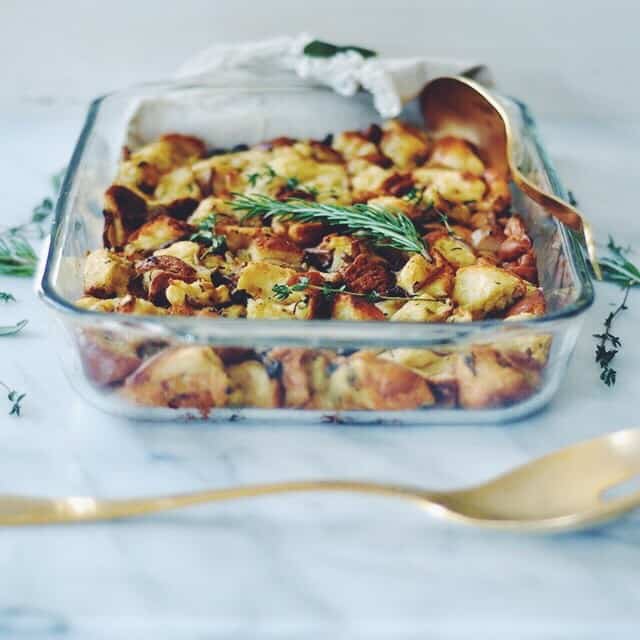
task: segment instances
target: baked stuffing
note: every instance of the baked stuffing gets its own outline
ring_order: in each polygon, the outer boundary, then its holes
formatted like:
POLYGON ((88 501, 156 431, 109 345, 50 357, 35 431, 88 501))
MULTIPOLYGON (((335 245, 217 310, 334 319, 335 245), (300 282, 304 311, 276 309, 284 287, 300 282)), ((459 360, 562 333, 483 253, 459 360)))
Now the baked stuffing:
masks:
MULTIPOLYGON (((279 138, 253 146, 208 150, 201 139, 172 133, 136 150, 125 149, 114 183, 105 193, 103 247, 88 254, 84 265, 84 294, 77 306, 102 312, 242 318, 453 323, 499 318, 511 321, 545 314, 545 298, 538 284, 534 247, 521 218, 512 211, 509 184, 484 165, 481 152, 460 137, 431 138, 427 132, 396 119, 364 130, 343 132, 320 141, 279 138)), ((549 338, 539 336, 533 344, 481 345, 462 351, 418 349, 356 352, 349 355, 315 349, 225 350, 202 346, 166 346, 147 355, 143 343, 135 345, 93 330, 82 335, 84 365, 95 384, 114 387, 136 403, 153 406, 190 407, 204 411, 223 406, 294 407, 324 409, 407 409, 435 405, 488 408, 516 401, 534 392, 549 351, 549 338)))

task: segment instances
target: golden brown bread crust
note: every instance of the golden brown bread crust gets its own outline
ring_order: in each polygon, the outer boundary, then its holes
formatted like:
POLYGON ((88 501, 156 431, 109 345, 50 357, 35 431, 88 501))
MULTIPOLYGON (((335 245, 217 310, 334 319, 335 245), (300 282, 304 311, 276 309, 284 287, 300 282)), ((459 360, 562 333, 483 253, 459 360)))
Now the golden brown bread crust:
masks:
MULTIPOLYGON (((512 212, 508 182, 483 163, 482 152, 463 138, 447 136, 434 140, 420 128, 395 120, 360 131, 347 131, 323 142, 280 137, 254 147, 207 156, 203 141, 173 132, 137 149, 126 149, 114 183, 104 194, 104 248, 92 252, 85 262, 83 308, 101 312, 259 319, 328 319, 358 321, 465 322, 489 318, 530 319, 546 313, 543 291, 534 287, 538 280, 534 246, 521 218, 512 212), (427 245, 426 256, 376 246, 367 240, 321 222, 298 222, 276 217, 246 219, 228 204, 237 192, 341 205, 363 202, 408 216, 427 245)), ((96 334, 82 339, 83 366, 96 386, 122 386, 120 393, 139 405, 195 408, 204 412, 218 406, 280 406, 334 410, 407 409, 434 405, 479 408, 514 402, 534 392, 549 354, 549 336, 516 340, 500 345, 477 345, 465 354, 416 349, 400 358, 360 351, 346 358, 328 350, 293 348, 273 349, 266 354, 244 348, 172 347, 149 357, 127 343, 96 334)))

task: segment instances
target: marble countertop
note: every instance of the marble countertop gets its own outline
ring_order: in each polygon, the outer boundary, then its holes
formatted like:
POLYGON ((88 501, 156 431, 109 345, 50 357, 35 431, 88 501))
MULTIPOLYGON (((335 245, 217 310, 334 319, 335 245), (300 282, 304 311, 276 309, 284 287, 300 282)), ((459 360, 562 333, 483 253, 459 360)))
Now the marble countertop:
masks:
MULTIPOLYGON (((635 638, 640 620, 640 514, 597 531, 548 537, 499 534, 442 523, 405 504, 375 497, 288 496, 197 508, 136 521, 74 527, 0 529, 0 638, 137 638, 209 637, 349 638, 378 637, 499 638, 635 638)), ((572 364, 559 392, 547 409, 525 421, 503 426, 370 427, 220 424, 134 423, 110 417, 88 406, 73 392, 59 367, 52 319, 33 293, 33 282, 0 277, 0 289, 13 291, 19 303, 0 307, 1 325, 27 317, 30 323, 19 337, 0 340, 0 380, 27 392, 22 418, 8 417, 0 403, 1 492, 126 496, 298 478, 361 478, 445 488, 476 482, 565 444, 640 422, 636 417, 640 347, 632 332, 640 321, 640 298, 635 299, 616 327, 626 345, 617 363, 619 382, 612 390, 599 383, 592 336, 621 293, 611 285, 597 285, 597 301, 588 313, 572 364)), ((593 221, 601 239, 614 230, 619 241, 640 247, 640 228, 636 221, 639 131, 624 123, 550 118, 539 124, 561 174, 593 221)), ((66 163, 86 110, 82 102, 29 101, 1 107, 3 224, 22 222, 47 189, 49 177, 66 163)))

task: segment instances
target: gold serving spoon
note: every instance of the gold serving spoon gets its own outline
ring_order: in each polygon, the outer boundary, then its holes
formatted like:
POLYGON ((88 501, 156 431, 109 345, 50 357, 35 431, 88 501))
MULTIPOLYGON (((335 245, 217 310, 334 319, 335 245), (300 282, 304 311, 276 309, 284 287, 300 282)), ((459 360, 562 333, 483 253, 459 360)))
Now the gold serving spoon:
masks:
POLYGON ((516 139, 507 113, 502 105, 488 90, 471 80, 461 77, 439 77, 428 83, 421 94, 422 113, 429 129, 439 134, 461 135, 481 149, 486 163, 503 178, 512 180, 526 195, 539 204, 550 214, 575 231, 582 233, 587 251, 595 276, 600 280, 602 276, 596 254, 594 238, 591 226, 577 209, 554 195, 546 193, 522 174, 516 160, 516 139))
POLYGON ((640 474, 640 428, 616 432, 563 449, 528 463, 485 483, 466 489, 447 491, 431 491, 414 487, 346 480, 288 482, 215 489, 175 495, 112 500, 92 497, 40 498, 6 495, 0 497, 0 525, 25 525, 85 522, 126 518, 206 503, 293 492, 341 492, 370 494, 407 499, 436 516, 472 525, 502 530, 546 532, 584 528, 619 516, 640 506, 640 489, 626 495, 606 497, 608 492, 640 474))

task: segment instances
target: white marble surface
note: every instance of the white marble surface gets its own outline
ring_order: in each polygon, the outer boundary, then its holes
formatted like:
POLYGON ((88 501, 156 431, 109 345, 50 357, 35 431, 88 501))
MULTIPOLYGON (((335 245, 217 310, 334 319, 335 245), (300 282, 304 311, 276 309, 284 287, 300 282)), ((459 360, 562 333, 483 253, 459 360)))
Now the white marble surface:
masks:
MULTIPOLYGON (((366 638, 637 638, 640 621, 640 513, 597 532, 550 537, 528 537, 482 532, 437 522, 409 506, 389 500, 327 496, 282 497, 188 510, 136 522, 43 529, 0 529, 0 638, 366 638)), ((161 424, 132 423, 100 414, 77 398, 60 372, 49 317, 34 295, 31 282, 0 277, 0 289, 12 290, 20 302, 0 308, 1 324, 27 317, 30 324, 18 338, 0 339, 0 379, 28 393, 21 419, 0 415, 0 492, 99 494, 120 496, 296 478, 347 477, 420 484, 437 488, 473 483, 567 443, 640 422, 636 416, 640 351, 634 331, 640 321, 640 296, 616 327, 626 344, 618 362, 619 382, 613 390, 601 385, 593 359, 594 333, 620 291, 600 284, 565 382, 548 409, 530 419, 507 426, 403 428, 320 426, 161 424)), ((575 119, 548 110, 540 125, 561 174, 592 218, 601 237, 614 230, 619 240, 640 246, 637 204, 639 130, 633 119, 604 119, 596 109, 575 119)), ((15 95, 0 106, 2 224, 23 221, 47 189, 49 176, 66 163, 84 115, 83 90, 73 87, 55 94, 15 95)), ((552 92, 538 100, 550 104, 552 92)))

